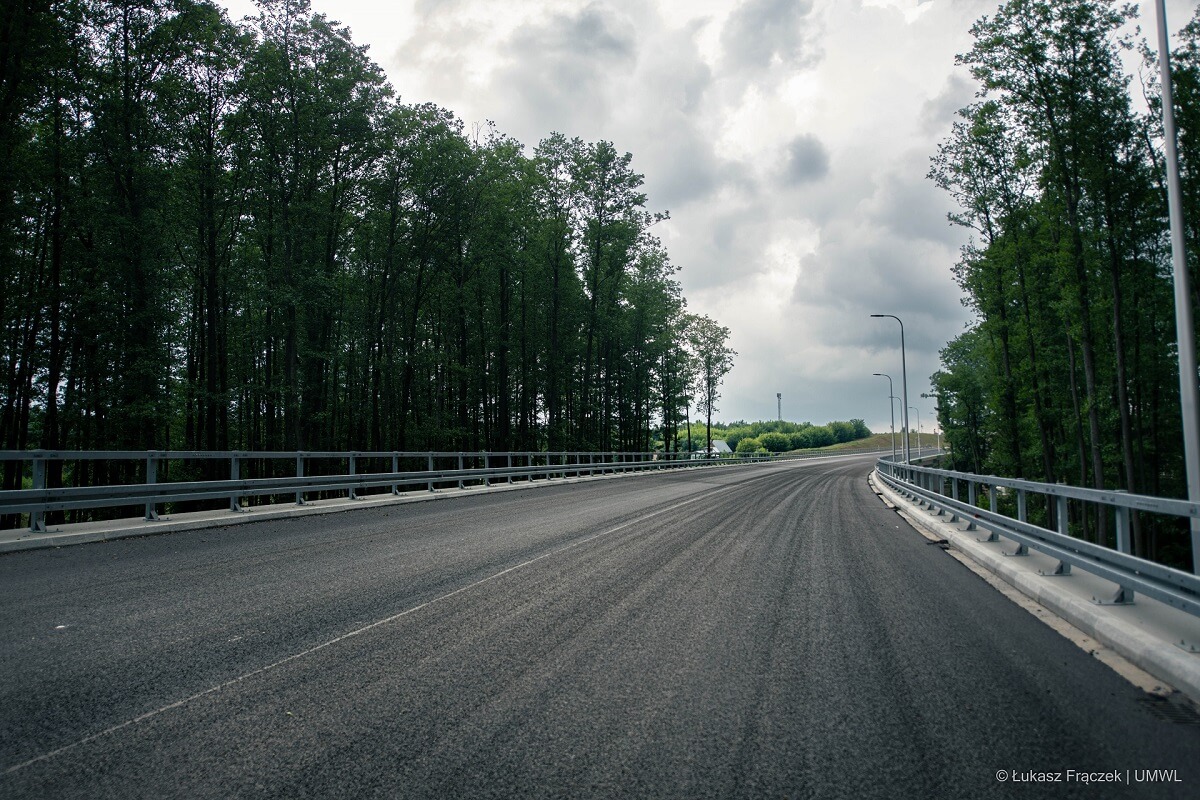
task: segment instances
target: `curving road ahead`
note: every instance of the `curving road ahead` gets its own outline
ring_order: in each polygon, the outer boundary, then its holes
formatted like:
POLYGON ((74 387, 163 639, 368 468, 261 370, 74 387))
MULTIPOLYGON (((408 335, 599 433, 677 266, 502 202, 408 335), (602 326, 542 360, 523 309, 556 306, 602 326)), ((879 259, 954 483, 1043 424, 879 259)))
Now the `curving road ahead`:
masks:
POLYGON ((0 797, 687 797, 1196 797, 1200 791, 1200 726, 1164 720, 1145 694, 1005 598, 883 506, 866 484, 870 460, 852 459, 604 480, 0 557, 0 797), (1031 783, 1034 773, 1115 772, 1126 781, 1152 769, 1175 770, 1176 783, 1031 783))

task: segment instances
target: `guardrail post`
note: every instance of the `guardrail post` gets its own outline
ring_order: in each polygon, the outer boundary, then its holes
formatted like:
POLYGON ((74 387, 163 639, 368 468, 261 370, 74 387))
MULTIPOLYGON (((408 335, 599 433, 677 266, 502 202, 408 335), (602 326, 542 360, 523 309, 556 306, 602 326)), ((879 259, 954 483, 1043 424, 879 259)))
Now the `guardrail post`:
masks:
POLYGON ((1069 517, 1068 498, 1061 495, 1056 497, 1056 503, 1058 532, 1064 535, 1069 535, 1069 517))
MULTIPOLYGON (((994 485, 988 485, 988 510, 993 513, 998 513, 997 490, 994 485)), ((988 538, 980 541, 993 542, 997 542, 1001 540, 998 534, 995 530, 990 530, 988 538)), ((1017 552, 1009 555, 1028 555, 1024 545, 1020 545, 1017 552)))
POLYGON ((490 465, 487 452, 482 452, 481 456, 483 460, 483 465, 485 472, 483 479, 483 484, 485 488, 490 486, 490 480, 486 471, 486 470, 490 469, 490 465))
POLYGON ((461 473, 464 468, 463 454, 461 452, 457 454, 457 468, 460 474, 457 482, 457 486, 460 490, 464 488, 464 484, 461 473))
MULTIPOLYGON (((393 475, 399 473, 399 456, 395 453, 393 453, 391 462, 393 475)), ((391 486, 391 494, 394 496, 399 495, 399 491, 398 484, 394 483, 391 486)))
MULTIPOLYGON (((240 460, 239 455, 235 454, 231 456, 230 465, 230 481, 236 481, 240 480, 240 460)), ((241 512, 243 509, 240 503, 240 498, 236 491, 230 495, 230 512, 241 512)))
MULTIPOLYGON (((37 490, 44 490, 46 486, 46 469, 44 456, 39 452, 32 457, 31 469, 32 475, 32 489, 37 490)), ((30 511, 30 532, 46 532, 45 511, 30 511)))
MULTIPOLYGON (((296 478, 303 478, 305 473, 304 463, 306 458, 301 454, 297 454, 296 459, 296 478)), ((298 488, 295 494, 295 501, 296 505, 301 506, 306 504, 304 497, 304 493, 302 488, 298 488)))
MULTIPOLYGON (((977 507, 977 491, 975 481, 967 478, 968 490, 968 504, 973 508, 977 507)), ((976 531, 977 527, 973 516, 968 522, 967 531, 976 531)))
MULTIPOLYGON (((1114 508, 1115 514, 1115 529, 1117 550, 1122 553, 1127 554, 1131 554, 1130 530, 1130 508, 1123 506, 1117 506, 1114 508)), ((1118 493, 1127 493, 1127 490, 1114 490, 1118 493)))
MULTIPOLYGON (((148 452, 146 459, 146 484, 151 485, 157 483, 157 462, 152 452, 148 452)), ((159 516, 154 502, 145 503, 144 521, 159 521, 159 516)))
MULTIPOLYGON (((348 475, 353 477, 356 473, 356 459, 355 455, 351 454, 348 459, 349 464, 348 475)), ((351 485, 348 490, 348 500, 357 500, 355 487, 351 485)))
POLYGON ((510 473, 507 477, 507 483, 511 484, 513 481, 513 477, 511 472, 513 465, 513 459, 512 454, 510 451, 507 455, 507 467, 510 473))
POLYGON ((1026 490, 1022 489, 1018 489, 1017 497, 1018 507, 1018 520, 1022 522, 1027 522, 1027 499, 1026 490))
POLYGON ((432 474, 434 470, 434 461, 432 452, 427 454, 427 469, 430 474, 430 478, 428 482, 427 487, 429 492, 435 492, 434 483, 432 479, 432 474))

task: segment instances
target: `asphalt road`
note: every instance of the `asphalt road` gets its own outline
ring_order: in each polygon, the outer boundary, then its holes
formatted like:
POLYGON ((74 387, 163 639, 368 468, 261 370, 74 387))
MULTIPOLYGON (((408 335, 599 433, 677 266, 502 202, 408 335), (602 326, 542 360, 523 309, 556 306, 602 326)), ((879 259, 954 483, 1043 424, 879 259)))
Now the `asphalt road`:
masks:
POLYGON ((323 797, 1200 797, 1200 726, 1168 721, 1151 712, 1145 694, 1005 598, 882 505, 865 482, 870 462, 862 459, 642 476, 0 556, 0 798, 323 797), (1175 770, 1179 783, 1034 783, 1032 773, 1116 772, 1127 781, 1150 769, 1175 770))

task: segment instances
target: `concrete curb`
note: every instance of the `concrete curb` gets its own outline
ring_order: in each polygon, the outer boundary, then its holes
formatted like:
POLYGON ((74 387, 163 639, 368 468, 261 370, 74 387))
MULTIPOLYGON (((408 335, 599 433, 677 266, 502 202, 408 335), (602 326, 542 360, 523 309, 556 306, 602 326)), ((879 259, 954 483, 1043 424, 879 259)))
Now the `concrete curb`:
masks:
MULTIPOLYGON (((896 507, 913 526, 939 539, 945 539, 951 548, 998 577, 1031 599, 1107 646, 1147 673, 1169 684, 1195 702, 1200 703, 1200 655, 1183 650, 1175 643, 1184 640, 1195 643, 1200 635, 1200 620, 1140 594, 1135 602, 1164 620, 1157 633, 1148 631, 1145 626, 1121 617, 1114 606, 1094 604, 1065 589, 1064 578, 1049 577, 1028 566, 1029 562, 1008 557, 980 544, 977 531, 967 532, 930 514, 915 503, 896 493, 872 472, 870 478, 873 489, 885 502, 896 507), (1160 634, 1163 629, 1172 631, 1170 642, 1160 634)), ((1116 586, 1089 575, 1088 581, 1116 586)))

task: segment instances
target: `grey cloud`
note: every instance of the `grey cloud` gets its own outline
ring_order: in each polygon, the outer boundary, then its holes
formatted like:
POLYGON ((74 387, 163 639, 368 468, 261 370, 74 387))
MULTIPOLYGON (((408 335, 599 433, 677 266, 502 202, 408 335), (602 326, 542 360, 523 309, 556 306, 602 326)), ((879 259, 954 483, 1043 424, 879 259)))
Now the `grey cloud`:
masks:
POLYGON ((762 245, 770 239, 772 223, 769 212, 769 204, 759 197, 742 196, 729 199, 719 205, 697 205, 687 214, 672 214, 675 220, 689 219, 687 236, 673 236, 666 242, 674 261, 683 267, 689 292, 701 292, 730 284, 743 283, 757 268, 762 245))
POLYGON ((745 68, 765 70, 777 56, 782 61, 791 63, 804 61, 810 54, 805 52, 807 41, 803 22, 812 10, 812 0, 747 0, 731 13, 722 31, 721 42, 725 58, 730 64, 745 68))
POLYGON ((420 17, 432 17, 454 11, 463 6, 462 0, 416 0, 414 7, 414 13, 420 17))
POLYGON ((507 42, 503 50, 508 62, 492 78, 493 89, 506 98, 511 110, 505 117, 520 121, 520 129, 513 132, 524 141, 536 141, 554 129, 591 138, 612 137, 604 128, 610 116, 608 90, 615 74, 626 76, 636 68, 637 45, 635 28, 629 19, 604 6, 592 3, 574 15, 558 14, 549 17, 542 25, 523 27, 507 42))
POLYGON ((962 74, 957 72, 950 75, 939 94, 929 99, 923 104, 920 114, 920 124, 922 132, 929 136, 937 136, 949 130, 958 110, 970 103, 974 94, 974 84, 962 74))
POLYGON ((681 130, 676 137, 657 146, 652 146, 646 154, 652 162, 652 176, 648 175, 651 190, 649 199, 652 206, 677 209, 709 197, 721 184, 722 165, 714 154, 710 143, 692 131, 681 130))
POLYGON ((510 53, 527 58, 538 53, 548 56, 576 60, 581 57, 606 61, 627 59, 635 53, 635 30, 628 18, 620 18, 610 8, 592 2, 575 15, 556 14, 550 17, 545 26, 527 27, 517 32, 510 44, 510 53))
POLYGON ((907 239, 924 239, 954 247, 962 240, 962 230, 950 225, 946 216, 952 205, 950 197, 918 171, 922 164, 918 163, 915 168, 904 174, 893 173, 885 179, 879 191, 872 200, 874 218, 896 237, 907 239))
POLYGON ((693 24, 680 30, 654 30, 652 26, 641 27, 641 36, 646 37, 639 48, 637 70, 631 78, 634 89, 624 94, 614 105, 619 123, 618 130, 644 142, 635 154, 640 170, 644 168, 651 205, 675 210, 709 198, 725 181, 729 167, 717 154, 707 114, 713 77, 711 70, 700 56, 696 36, 702 25, 693 24))
POLYGON ((959 301, 959 293, 948 271, 930 270, 930 264, 952 264, 955 247, 920 238, 903 238, 868 215, 858 219, 834 222, 824 227, 818 251, 804 259, 802 272, 793 290, 792 302, 803 309, 803 315, 819 314, 841 319, 843 323, 829 327, 824 333, 827 344, 873 350, 891 348, 896 331, 871 324, 869 313, 893 313, 905 320, 907 344, 912 351, 934 353, 959 331, 966 313, 959 301))
POLYGON ((787 149, 787 167, 783 174, 784 181, 791 186, 817 181, 829 172, 829 155, 821 141, 811 134, 804 134, 792 140, 787 149))

